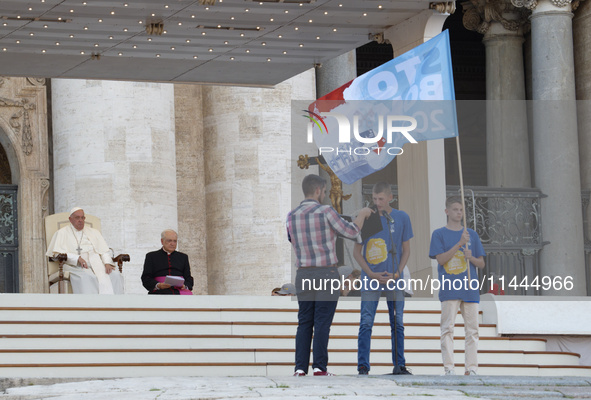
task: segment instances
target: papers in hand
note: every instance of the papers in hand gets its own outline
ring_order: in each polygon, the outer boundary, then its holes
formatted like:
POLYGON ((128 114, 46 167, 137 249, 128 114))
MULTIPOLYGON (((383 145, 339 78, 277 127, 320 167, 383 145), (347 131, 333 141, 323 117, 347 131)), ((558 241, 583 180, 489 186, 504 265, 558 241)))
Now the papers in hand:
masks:
POLYGON ((166 275, 164 283, 165 283, 175 287, 182 287, 184 284, 184 278, 179 276, 174 276, 166 275))

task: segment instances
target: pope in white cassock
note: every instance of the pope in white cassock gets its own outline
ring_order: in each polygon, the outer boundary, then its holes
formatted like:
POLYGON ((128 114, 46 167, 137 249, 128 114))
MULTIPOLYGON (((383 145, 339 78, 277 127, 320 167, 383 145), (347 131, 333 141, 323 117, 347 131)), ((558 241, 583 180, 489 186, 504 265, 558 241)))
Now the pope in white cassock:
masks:
POLYGON ((67 260, 64 265, 64 271, 69 271, 71 284, 74 294, 123 294, 123 279, 119 271, 115 268, 110 249, 99 231, 90 227, 85 226, 85 217, 83 209, 76 207, 71 210, 69 218, 70 225, 59 229, 54 235, 48 247, 46 255, 50 257, 62 253, 67 254, 67 260))

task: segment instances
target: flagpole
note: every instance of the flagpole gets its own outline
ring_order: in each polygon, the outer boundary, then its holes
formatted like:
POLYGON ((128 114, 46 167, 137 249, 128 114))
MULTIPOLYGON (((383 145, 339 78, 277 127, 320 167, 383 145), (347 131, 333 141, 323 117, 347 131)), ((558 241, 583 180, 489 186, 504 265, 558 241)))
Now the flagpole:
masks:
POLYGON ((456 138, 457 155, 459 172, 460 187, 461 197, 461 202, 463 210, 462 213, 464 223, 463 224, 465 229, 467 228, 465 208, 464 191, 463 176, 461 156, 460 148, 459 135, 456 138))
MULTIPOLYGON (((463 173, 462 168, 461 153, 460 149, 459 132, 456 137, 456 141, 457 155, 459 172, 460 188, 461 199, 462 209, 462 213, 464 224, 464 230, 467 230, 466 212, 464 194, 463 173)), ((470 273, 469 260, 467 263, 468 282, 470 282, 470 273)), ((466 246, 467 249, 467 243, 466 246)))

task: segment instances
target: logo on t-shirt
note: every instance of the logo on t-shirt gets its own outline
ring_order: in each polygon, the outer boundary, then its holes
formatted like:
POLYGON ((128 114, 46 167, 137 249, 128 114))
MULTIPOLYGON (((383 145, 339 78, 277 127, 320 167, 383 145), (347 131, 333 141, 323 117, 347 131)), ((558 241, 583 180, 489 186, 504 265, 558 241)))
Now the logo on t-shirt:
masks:
POLYGON ((467 265, 464 253, 462 251, 458 250, 454 255, 451 260, 450 260, 443 266, 446 272, 451 275, 457 275, 463 273, 467 271, 467 265))
POLYGON ((380 238, 370 239, 366 246, 366 259, 368 263, 376 265, 381 263, 387 260, 388 251, 387 250, 387 246, 384 240, 380 238))

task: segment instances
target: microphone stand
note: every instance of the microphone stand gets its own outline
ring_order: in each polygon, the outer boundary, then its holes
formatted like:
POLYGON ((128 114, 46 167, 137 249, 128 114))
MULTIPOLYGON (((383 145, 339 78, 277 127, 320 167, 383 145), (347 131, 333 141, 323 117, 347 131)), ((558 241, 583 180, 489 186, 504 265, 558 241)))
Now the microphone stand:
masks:
MULTIPOLYGON (((401 373, 401 369, 398 363, 398 354, 397 331, 397 324, 396 301, 396 287, 393 291, 394 323, 394 347, 395 354, 394 358, 395 362, 394 366, 393 375, 397 375, 401 373)), ((396 246, 393 239, 391 227, 394 222, 390 222, 391 218, 389 215, 386 218, 390 238, 391 246, 391 250, 388 252, 392 255, 393 275, 398 271, 398 262, 396 257, 397 253, 396 246)))

